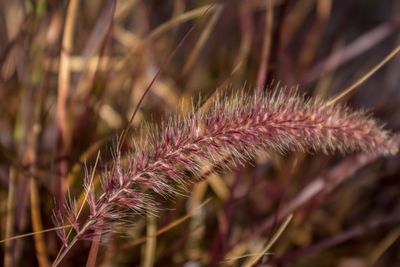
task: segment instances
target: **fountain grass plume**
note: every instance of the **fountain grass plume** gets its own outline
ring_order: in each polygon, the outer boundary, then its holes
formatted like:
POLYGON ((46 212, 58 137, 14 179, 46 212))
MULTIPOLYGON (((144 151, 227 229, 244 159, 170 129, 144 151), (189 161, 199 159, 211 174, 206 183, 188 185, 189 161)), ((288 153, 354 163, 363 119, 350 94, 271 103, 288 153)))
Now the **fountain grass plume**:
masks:
MULTIPOLYGON (((128 164, 121 164, 119 150, 115 154, 115 171, 107 173, 102 179, 103 193, 96 199, 93 188, 86 186, 91 215, 82 223, 77 222, 74 212, 68 220, 74 225, 76 234, 72 241, 68 242, 63 231, 58 234, 67 248, 71 247, 77 240, 91 238, 98 233, 104 233, 112 230, 116 223, 126 222, 128 217, 136 216, 153 209, 157 205, 152 197, 153 193, 167 198, 180 193, 179 187, 197 182, 201 168, 206 164, 213 166, 223 163, 226 170, 249 161, 258 153, 301 151, 312 152, 317 151, 330 152, 339 151, 343 153, 352 152, 360 152, 392 154, 398 152, 389 132, 383 129, 383 126, 364 111, 354 111, 342 105, 326 105, 323 100, 308 99, 294 92, 287 94, 279 92, 270 94, 249 94, 241 92, 231 97, 222 94, 207 110, 195 109, 187 116, 176 115, 157 126, 147 126, 143 128, 145 134, 134 145, 135 151, 130 154, 128 164), (227 156, 232 160, 226 161, 227 156)), ((55 221, 63 223, 61 216, 58 212, 55 221)), ((64 249, 64 255, 70 249, 64 249)), ((62 254, 59 261, 63 258, 62 254)))

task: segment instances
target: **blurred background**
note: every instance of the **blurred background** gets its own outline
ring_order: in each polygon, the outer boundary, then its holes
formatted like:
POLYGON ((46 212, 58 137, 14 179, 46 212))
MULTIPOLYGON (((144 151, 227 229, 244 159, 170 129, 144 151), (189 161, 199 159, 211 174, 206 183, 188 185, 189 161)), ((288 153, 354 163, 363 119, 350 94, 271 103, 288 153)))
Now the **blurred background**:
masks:
MULTIPOLYGON (((84 0, 59 1, 53 0, 0 0, 0 239, 54 227, 51 217, 55 203, 62 203, 68 195, 82 202, 85 166, 93 167, 98 150, 102 153, 95 177, 96 187, 100 186, 99 177, 110 167, 117 138, 125 129, 140 98, 159 70, 160 74, 146 96, 132 124, 135 130, 141 123, 158 122, 169 115, 189 112, 192 101, 204 102, 215 90, 231 92, 261 88, 271 91, 294 87, 308 96, 328 99, 338 94, 362 77, 400 44, 400 2, 395 0, 365 1, 325 0, 240 0, 213 1, 197 0, 84 0)), ((95 258, 98 266, 241 266, 260 253, 270 242, 274 234, 280 234, 278 240, 256 264, 260 266, 400 266, 400 156, 382 157, 378 155, 327 155, 317 152, 312 155, 303 153, 292 153, 285 155, 258 156, 253 162, 230 173, 216 173, 194 186, 188 194, 169 201, 160 198, 162 205, 157 217, 148 216, 138 217, 134 227, 106 236, 95 258), (284 230, 282 223, 291 213, 295 216, 284 230), (164 233, 146 240, 140 239, 164 229, 164 233)), ((396 56, 342 101, 355 109, 367 109, 395 133, 400 129, 400 57, 396 56)), ((53 231, 0 244, 0 259, 4 266, 50 266, 62 245, 53 231)), ((87 262, 91 241, 81 241, 67 256, 64 266, 81 266, 87 262)), ((121 154, 125 157, 133 147, 126 143, 121 154)), ((138 131, 130 131, 128 140, 139 138, 138 131)), ((85 208, 81 218, 88 216, 85 208)))

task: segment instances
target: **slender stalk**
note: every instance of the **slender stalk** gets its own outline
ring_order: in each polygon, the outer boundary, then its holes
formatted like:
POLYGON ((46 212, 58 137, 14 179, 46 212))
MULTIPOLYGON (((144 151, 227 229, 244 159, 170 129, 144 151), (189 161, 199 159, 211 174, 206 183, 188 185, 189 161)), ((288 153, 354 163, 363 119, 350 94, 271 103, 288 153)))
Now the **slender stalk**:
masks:
POLYGON ((82 227, 81 231, 76 235, 68 245, 62 252, 58 258, 53 264, 54 267, 58 266, 71 249, 76 243, 78 240, 78 236, 79 236, 85 231, 88 226, 90 222, 87 222, 84 227, 82 227))

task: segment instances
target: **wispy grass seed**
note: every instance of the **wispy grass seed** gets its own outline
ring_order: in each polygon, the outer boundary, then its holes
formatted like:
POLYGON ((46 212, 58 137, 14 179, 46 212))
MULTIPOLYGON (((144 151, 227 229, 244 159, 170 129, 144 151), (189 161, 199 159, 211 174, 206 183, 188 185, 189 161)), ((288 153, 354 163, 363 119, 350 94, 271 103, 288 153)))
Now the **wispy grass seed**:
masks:
MULTIPOLYGON (((397 147, 392 143, 390 133, 383 129, 382 125, 362 111, 352 111, 348 108, 340 105, 326 105, 322 100, 306 99, 296 93, 289 95, 282 93, 249 95, 244 93, 240 93, 233 97, 220 96, 208 110, 195 110, 187 116, 175 116, 158 126, 146 126, 146 135, 134 144, 135 151, 130 155, 129 166, 121 166, 119 151, 115 156, 115 171, 107 173, 103 179, 103 193, 96 199, 92 188, 86 187, 89 195, 90 216, 81 226, 74 227, 77 233, 72 242, 84 238, 92 238, 96 232, 106 232, 112 230, 113 224, 123 221, 128 217, 145 213, 148 208, 155 205, 149 190, 166 198, 178 194, 177 185, 186 185, 196 182, 203 164, 220 165, 222 161, 227 170, 251 160, 258 152, 267 153, 274 151, 285 153, 290 151, 357 152, 392 154, 397 153, 397 147)), ((63 220, 58 214, 55 221, 62 224, 63 220)), ((64 238, 63 243, 67 245, 64 232, 58 235, 64 238)))

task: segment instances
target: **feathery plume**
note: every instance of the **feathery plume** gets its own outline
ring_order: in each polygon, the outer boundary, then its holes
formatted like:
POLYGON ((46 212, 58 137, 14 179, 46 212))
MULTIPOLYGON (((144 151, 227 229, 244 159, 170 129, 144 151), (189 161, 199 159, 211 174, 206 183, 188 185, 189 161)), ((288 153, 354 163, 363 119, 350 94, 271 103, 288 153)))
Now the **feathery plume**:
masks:
MULTIPOLYGON (((103 180, 103 193, 96 200, 92 188, 85 187, 89 194, 88 201, 90 208, 90 216, 81 227, 76 226, 77 232, 70 245, 83 238, 92 238, 99 229, 104 233, 112 229, 113 222, 120 222, 128 216, 142 214, 150 206, 155 206, 150 194, 142 189, 150 189, 157 194, 166 197, 178 194, 177 185, 187 185, 196 181, 203 164, 215 165, 224 162, 224 167, 228 169, 247 162, 260 152, 316 151, 365 152, 392 154, 397 153, 397 148, 392 141, 390 135, 379 123, 364 112, 351 110, 339 105, 326 106, 322 100, 307 100, 296 93, 289 95, 282 93, 248 95, 244 93, 239 93, 233 97, 222 96, 206 111, 194 111, 188 116, 177 115, 158 126, 147 126, 145 130, 146 136, 134 144, 136 151, 130 156, 129 167, 122 167, 119 151, 115 156, 115 171, 108 173, 103 180)), ((60 233, 65 244, 65 234, 60 233)), ((57 221, 63 221, 56 216, 57 221)))

